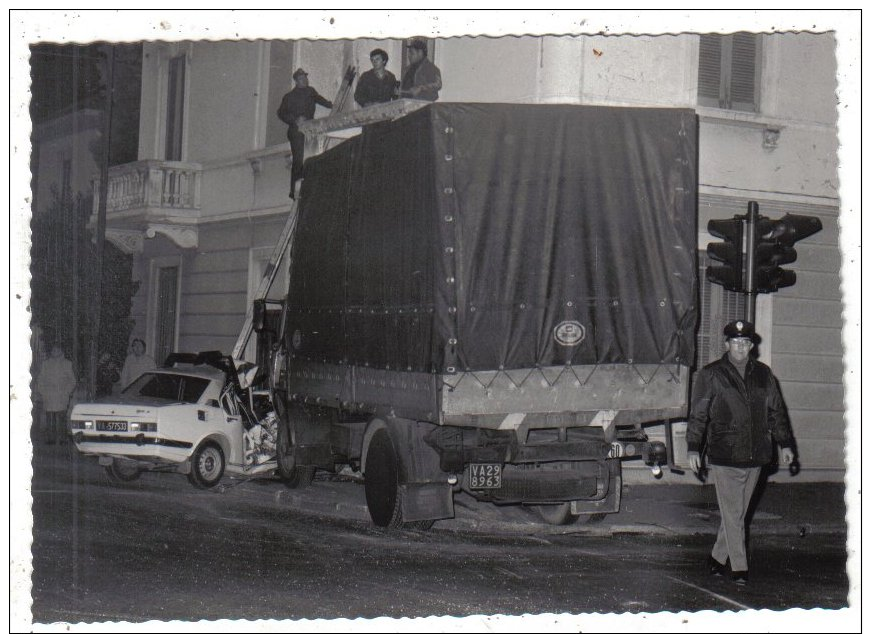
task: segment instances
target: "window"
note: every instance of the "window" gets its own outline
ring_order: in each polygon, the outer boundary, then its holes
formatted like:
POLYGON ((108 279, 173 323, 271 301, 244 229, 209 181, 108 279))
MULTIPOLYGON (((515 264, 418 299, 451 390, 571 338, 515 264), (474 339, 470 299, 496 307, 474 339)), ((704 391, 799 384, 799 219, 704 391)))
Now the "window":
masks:
POLYGON ((171 161, 182 161, 183 126, 185 91, 185 54, 173 57, 169 60, 166 120, 165 159, 171 161))
POLYGON ((178 304, 179 266, 167 266, 158 268, 157 275, 156 305, 155 320, 155 341, 153 358, 159 363, 163 362, 171 352, 175 351, 178 304))
POLYGON ((738 319, 743 319, 745 310, 745 298, 744 294, 726 290, 721 286, 709 282, 706 277, 706 271, 709 260, 706 252, 702 250, 699 254, 699 274, 700 304, 699 327, 696 344, 696 362, 693 366, 697 369, 721 357, 724 351, 722 344, 723 338, 722 330, 726 323, 738 319))
POLYGON ((743 32, 729 35, 700 35, 698 78, 698 105, 734 110, 757 112, 759 108, 760 74, 761 62, 761 35, 743 32))

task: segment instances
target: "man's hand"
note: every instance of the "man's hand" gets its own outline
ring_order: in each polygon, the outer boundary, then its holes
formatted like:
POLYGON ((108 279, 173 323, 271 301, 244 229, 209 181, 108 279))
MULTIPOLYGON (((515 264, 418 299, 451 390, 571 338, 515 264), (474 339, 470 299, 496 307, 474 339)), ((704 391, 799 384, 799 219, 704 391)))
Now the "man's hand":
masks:
POLYGON ((783 464, 788 465, 792 464, 795 458, 794 453, 791 448, 787 447, 783 447, 781 450, 781 460, 783 464))
POLYGON ((698 452, 688 452, 688 457, 692 471, 698 475, 700 473, 702 466, 701 457, 698 452))

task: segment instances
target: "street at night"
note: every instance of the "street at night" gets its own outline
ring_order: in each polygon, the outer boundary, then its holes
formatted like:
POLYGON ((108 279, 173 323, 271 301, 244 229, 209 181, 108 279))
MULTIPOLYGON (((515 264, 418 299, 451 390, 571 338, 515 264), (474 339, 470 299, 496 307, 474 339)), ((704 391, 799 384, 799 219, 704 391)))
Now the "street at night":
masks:
POLYGON ((440 521, 429 531, 377 529, 363 519, 341 519, 341 506, 328 515, 298 505, 338 489, 344 499, 364 498, 362 485, 319 477, 309 489, 292 493, 276 480, 226 480, 222 488, 204 491, 193 489, 182 475, 150 473, 123 487, 112 486, 97 461, 79 456, 71 446, 36 448, 33 490, 33 612, 36 623, 164 620, 413 617, 436 615, 684 611, 847 607, 845 535, 808 530, 807 535, 761 532, 752 538, 753 574, 750 587, 737 587, 727 578, 709 576, 702 565, 712 542, 709 535, 659 534, 628 529, 610 534, 583 526, 564 534, 538 522, 532 513, 527 524, 516 520, 523 511, 514 508, 501 511, 517 527, 516 532, 472 530, 457 520, 440 521))

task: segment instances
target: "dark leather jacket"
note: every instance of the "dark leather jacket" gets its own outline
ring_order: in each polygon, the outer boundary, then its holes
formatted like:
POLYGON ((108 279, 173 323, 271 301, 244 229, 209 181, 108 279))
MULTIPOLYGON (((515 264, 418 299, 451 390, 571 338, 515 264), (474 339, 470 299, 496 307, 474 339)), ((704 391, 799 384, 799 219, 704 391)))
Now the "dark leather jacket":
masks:
POLYGON ((702 448, 706 449, 708 462, 716 465, 742 467, 763 466, 771 463, 773 458, 772 436, 780 446, 794 448, 794 442, 779 387, 769 367, 755 359, 749 358, 743 379, 725 353, 722 358, 704 367, 697 375, 692 391, 691 408, 686 437, 689 451, 701 452, 702 448))

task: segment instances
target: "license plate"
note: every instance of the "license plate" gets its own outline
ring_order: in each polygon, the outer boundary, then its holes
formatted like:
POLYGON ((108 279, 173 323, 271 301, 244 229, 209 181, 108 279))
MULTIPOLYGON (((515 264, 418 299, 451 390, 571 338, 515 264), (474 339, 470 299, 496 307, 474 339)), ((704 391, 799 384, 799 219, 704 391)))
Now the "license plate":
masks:
POLYGON ((488 464, 470 464, 470 489, 499 489, 502 485, 502 464, 488 464))
POLYGON ((126 432, 128 429, 128 425, 127 421, 96 421, 96 428, 98 431, 119 432, 126 432))

